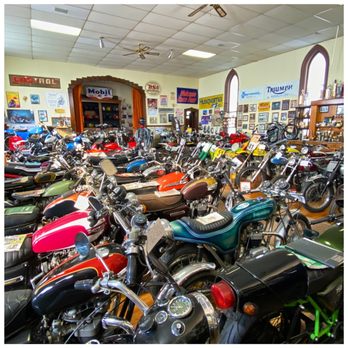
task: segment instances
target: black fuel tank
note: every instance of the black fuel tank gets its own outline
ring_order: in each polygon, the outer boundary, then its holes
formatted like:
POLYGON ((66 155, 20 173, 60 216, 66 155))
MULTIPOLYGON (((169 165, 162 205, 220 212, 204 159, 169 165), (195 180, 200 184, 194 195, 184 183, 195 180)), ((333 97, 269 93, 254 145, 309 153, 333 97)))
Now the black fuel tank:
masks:
POLYGON ((277 249, 255 258, 239 263, 231 268, 227 273, 223 273, 220 277, 226 280, 231 284, 237 295, 238 300, 237 305, 240 312, 246 302, 251 302, 257 305, 258 309, 258 315, 275 311, 293 300, 306 296, 308 290, 307 283, 307 272, 305 267, 295 255, 283 249, 277 249))

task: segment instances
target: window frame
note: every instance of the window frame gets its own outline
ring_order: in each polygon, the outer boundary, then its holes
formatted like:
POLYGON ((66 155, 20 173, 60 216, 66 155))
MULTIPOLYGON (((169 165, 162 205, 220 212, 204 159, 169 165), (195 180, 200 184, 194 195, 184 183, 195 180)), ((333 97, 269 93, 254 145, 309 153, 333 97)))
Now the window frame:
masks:
POLYGON ((315 57, 318 53, 322 54, 326 62, 326 65, 324 77, 324 87, 323 85, 324 91, 325 91, 327 87, 328 78, 329 66, 329 55, 327 51, 323 46, 319 45, 315 45, 307 54, 302 62, 301 71, 298 96, 300 96, 302 90, 306 90, 304 91, 307 92, 308 83, 309 69, 312 62, 315 57))
POLYGON ((231 112, 230 107, 230 100, 231 86, 231 82, 234 76, 236 76, 238 80, 237 102, 237 108, 235 111, 237 114, 239 103, 239 85, 240 87, 239 81, 239 77, 235 69, 231 69, 231 70, 227 76, 225 81, 224 102, 224 111, 228 113, 231 112))

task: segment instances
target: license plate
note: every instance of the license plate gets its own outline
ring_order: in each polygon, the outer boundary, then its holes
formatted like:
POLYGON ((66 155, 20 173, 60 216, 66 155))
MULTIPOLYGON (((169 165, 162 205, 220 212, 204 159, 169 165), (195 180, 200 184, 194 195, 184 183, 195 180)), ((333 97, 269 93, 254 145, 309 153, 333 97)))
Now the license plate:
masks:
POLYGON ((234 165, 234 168, 238 168, 243 162, 241 161, 236 157, 231 161, 234 165))
POLYGON ((250 191, 251 187, 251 183, 249 182, 241 182, 240 185, 240 189, 242 192, 249 191, 250 191))
POLYGON ((278 159, 282 157, 282 152, 277 152, 275 156, 276 159, 278 159))
POLYGON ((300 163, 300 165, 305 167, 309 166, 309 161, 306 160, 302 160, 300 163))
POLYGON ((259 144, 258 147, 260 150, 265 150, 266 149, 266 145, 264 144, 259 144))
POLYGON ((338 161, 330 161, 328 165, 326 170, 329 172, 330 172, 334 171, 338 163, 338 161))
POLYGON ((147 237, 146 244, 147 251, 149 254, 158 243, 166 234, 165 230, 162 224, 160 219, 158 219, 147 229, 146 234, 147 237))

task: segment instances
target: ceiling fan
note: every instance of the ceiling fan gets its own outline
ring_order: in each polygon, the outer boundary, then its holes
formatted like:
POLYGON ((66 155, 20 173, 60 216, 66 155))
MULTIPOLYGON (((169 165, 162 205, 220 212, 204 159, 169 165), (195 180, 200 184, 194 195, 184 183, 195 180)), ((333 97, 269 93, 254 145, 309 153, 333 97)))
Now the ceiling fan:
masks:
MULTIPOLYGON (((217 12, 220 17, 225 17, 227 14, 225 10, 224 10, 220 5, 214 4, 209 5, 209 6, 213 7, 216 12, 217 12)), ((193 16, 205 8, 208 4, 205 4, 199 7, 189 14, 188 13, 188 17, 192 17, 193 16)))
POLYGON ((130 49, 125 47, 121 47, 125 49, 125 50, 132 51, 132 53, 128 53, 123 55, 124 56, 128 56, 134 54, 138 54, 138 55, 141 59, 145 59, 146 58, 145 55, 149 55, 158 56, 161 54, 158 52, 151 52, 152 48, 143 44, 139 43, 138 48, 134 50, 135 49, 130 49))

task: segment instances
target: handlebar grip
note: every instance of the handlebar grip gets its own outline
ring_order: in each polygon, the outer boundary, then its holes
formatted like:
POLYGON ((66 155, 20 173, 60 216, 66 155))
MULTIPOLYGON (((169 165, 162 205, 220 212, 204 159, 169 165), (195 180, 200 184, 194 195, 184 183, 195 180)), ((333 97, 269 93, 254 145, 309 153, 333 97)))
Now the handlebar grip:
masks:
POLYGON ((126 273, 126 284, 131 287, 135 285, 136 285, 137 279, 137 255, 135 254, 129 254, 127 258, 128 259, 126 273))
POLYGON ((87 279, 83 280, 80 280, 75 282, 74 285, 74 289, 79 290, 87 291, 91 291, 92 288, 95 283, 95 280, 93 279, 87 279))

